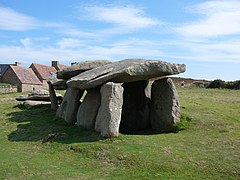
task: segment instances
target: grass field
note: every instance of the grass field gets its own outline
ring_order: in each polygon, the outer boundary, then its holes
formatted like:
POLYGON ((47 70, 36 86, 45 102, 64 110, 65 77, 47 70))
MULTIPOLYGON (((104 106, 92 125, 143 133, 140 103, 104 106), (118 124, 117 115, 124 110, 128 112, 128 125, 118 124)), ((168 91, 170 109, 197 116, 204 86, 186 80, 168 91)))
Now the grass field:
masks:
POLYGON ((18 94, 0 94, 0 179, 240 179, 240 90, 223 90, 195 88, 179 89, 182 113, 192 118, 190 123, 188 122, 185 129, 176 133, 148 135, 121 135, 117 138, 109 139, 102 139, 97 133, 90 131, 84 131, 74 126, 69 126, 55 116, 48 106, 31 109, 23 109, 14 99, 18 94))

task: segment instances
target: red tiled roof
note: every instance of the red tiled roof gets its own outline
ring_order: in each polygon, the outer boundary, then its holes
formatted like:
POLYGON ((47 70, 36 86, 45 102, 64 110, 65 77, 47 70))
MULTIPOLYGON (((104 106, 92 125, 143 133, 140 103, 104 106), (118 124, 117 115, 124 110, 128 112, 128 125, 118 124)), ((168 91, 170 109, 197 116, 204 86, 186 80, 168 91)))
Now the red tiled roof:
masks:
POLYGON ((29 68, 18 66, 10 65, 10 69, 11 67, 13 71, 14 71, 16 75, 23 84, 33 84, 38 85, 42 84, 36 75, 31 68, 29 68))
POLYGON ((34 69, 33 70, 35 69, 39 74, 41 76, 38 78, 41 78, 41 80, 45 80, 51 77, 52 76, 51 74, 52 72, 56 74, 57 71, 54 67, 50 66, 43 65, 35 63, 31 63, 33 64, 29 67, 34 69))
POLYGON ((62 70, 68 67, 67 65, 59 64, 58 65, 59 70, 62 70))

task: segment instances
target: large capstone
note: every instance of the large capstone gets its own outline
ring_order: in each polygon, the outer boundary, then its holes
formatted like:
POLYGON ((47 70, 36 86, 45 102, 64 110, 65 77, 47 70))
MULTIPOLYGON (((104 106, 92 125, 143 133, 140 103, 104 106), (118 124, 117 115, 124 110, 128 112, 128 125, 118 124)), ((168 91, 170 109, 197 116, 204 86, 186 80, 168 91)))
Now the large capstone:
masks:
POLYGON ((67 81, 67 85, 70 87, 78 88, 83 90, 96 87, 110 81, 115 83, 130 82, 138 81, 143 80, 148 80, 152 78, 160 77, 168 75, 178 74, 185 71, 185 64, 174 64, 162 61, 156 60, 132 59, 125 60, 102 66, 82 73, 78 75, 73 77, 67 81))
POLYGON ((69 124, 75 124, 77 120, 76 117, 77 117, 77 113, 80 103, 80 99, 82 96, 84 92, 84 91, 79 89, 73 88, 68 88, 66 91, 62 102, 56 113, 57 116, 63 119, 69 124))
POLYGON ((150 119, 152 128, 158 130, 162 132, 170 132, 176 122, 180 121, 180 108, 179 97, 176 89, 171 79, 169 78, 165 78, 163 79, 157 80, 153 82, 152 89, 151 97, 150 114, 150 119))
POLYGON ((120 127, 120 131, 126 132, 124 131, 138 130, 142 130, 150 128, 149 114, 150 96, 149 98, 151 88, 151 84, 147 81, 139 81, 135 82, 125 83, 122 85, 124 89, 123 96, 123 100, 122 117, 120 127))
POLYGON ((101 103, 97 116, 95 126, 95 130, 102 133, 100 134, 105 137, 110 137, 117 136, 119 133, 119 129, 121 118, 123 99, 123 88, 121 84, 117 84, 112 82, 111 82, 104 84, 101 88, 101 103))
POLYGON ((78 110, 77 117, 77 124, 85 129, 94 129, 95 123, 96 118, 100 104, 101 101, 100 88, 93 88, 95 89, 91 89, 87 90, 87 93, 85 97, 78 110))
POLYGON ((87 61, 76 63, 70 67, 68 67, 62 70, 57 72, 57 77, 60 79, 68 79, 81 73, 89 70, 98 67, 111 63, 111 61, 105 60, 97 60, 93 61, 87 61))

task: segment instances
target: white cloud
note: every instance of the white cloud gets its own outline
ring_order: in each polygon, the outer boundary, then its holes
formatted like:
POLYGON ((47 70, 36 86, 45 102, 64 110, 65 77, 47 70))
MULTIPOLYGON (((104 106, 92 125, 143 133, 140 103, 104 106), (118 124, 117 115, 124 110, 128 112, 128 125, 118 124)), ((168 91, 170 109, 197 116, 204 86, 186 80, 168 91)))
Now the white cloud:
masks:
POLYGON ((22 45, 26 48, 30 47, 31 45, 31 39, 29 38, 23 38, 25 39, 21 39, 20 41, 22 45))
POLYGON ((20 41, 25 46, 0 46, 0 59, 11 62, 16 59, 20 61, 22 60, 26 63, 36 61, 40 63, 46 64, 54 59, 64 60, 65 64, 70 64, 70 62, 75 61, 94 59, 100 59, 119 60, 127 58, 131 58, 136 57, 141 58, 158 57, 157 60, 163 54, 158 48, 152 48, 156 45, 147 40, 131 39, 122 41, 110 44, 102 44, 93 46, 85 44, 85 46, 82 46, 81 41, 77 39, 67 38, 62 39, 57 42, 58 46, 40 47, 35 45, 33 40, 27 38, 20 41), (148 44, 148 46, 145 45, 148 44))
POLYGON ((159 21, 153 18, 147 17, 144 13, 144 11, 138 8, 134 7, 127 7, 121 6, 123 7, 115 6, 106 6, 108 7, 100 6, 90 6, 85 8, 89 15, 92 20, 100 21, 102 22, 111 23, 118 26, 122 26, 126 28, 133 29, 137 29, 146 28, 154 26, 161 24, 159 21))
POLYGON ((240 41, 234 40, 228 40, 222 41, 218 40, 212 41, 208 40, 198 41, 189 41, 181 39, 177 39, 179 40, 174 40, 165 42, 165 43, 161 45, 163 46, 167 49, 176 49, 176 52, 172 51, 171 53, 166 53, 165 56, 166 57, 185 60, 189 61, 208 62, 217 62, 236 63, 240 63, 240 48, 239 50, 240 45, 240 41))
POLYGON ((64 25, 58 29, 57 32, 61 34, 70 36, 75 37, 91 38, 95 38, 99 36, 96 32, 90 32, 81 30, 77 28, 68 27, 70 26, 68 25, 64 25))
POLYGON ((39 26, 36 24, 38 24, 37 20, 31 17, 15 11, 15 10, 8 8, 4 7, 0 7, 0 30, 20 31, 34 29, 39 26))
POLYGON ((16 11, 10 8, 6 7, 1 7, 0 5, 0 30, 11 31, 23 31, 36 29, 45 28, 51 28, 51 30, 57 31, 62 33, 62 34, 66 33, 65 34, 69 33, 78 36, 80 35, 85 36, 87 35, 90 36, 90 33, 84 32, 77 29, 75 29, 71 28, 69 24, 57 22, 53 22, 45 21, 16 11))
POLYGON ((134 7, 119 7, 115 6, 109 7, 95 6, 87 8, 88 14, 93 18, 89 20, 103 21, 109 23, 111 27, 102 26, 102 28, 83 31, 68 24, 59 24, 45 22, 41 23, 41 27, 54 27, 53 30, 67 36, 58 40, 49 39, 47 43, 52 42, 54 43, 46 45, 38 41, 32 37, 28 37, 20 40, 21 45, 17 46, 12 46, 0 45, 0 59, 11 61, 15 59, 23 60, 29 62, 35 61, 46 64, 54 59, 65 60, 66 65, 73 61, 95 59, 104 59, 117 60, 136 57, 150 59, 148 58, 160 59, 169 61, 188 62, 192 61, 205 62, 231 62, 240 63, 240 41, 237 39, 224 38, 225 40, 202 38, 205 37, 215 37, 216 35, 229 35, 238 32, 238 28, 234 28, 227 24, 228 23, 236 25, 237 19, 232 15, 238 15, 238 5, 240 1, 213 1, 202 3, 195 6, 194 10, 204 17, 199 20, 179 27, 177 32, 181 32, 180 36, 174 37, 162 39, 162 37, 157 37, 152 40, 144 39, 134 34, 133 38, 128 38, 113 42, 111 35, 117 35, 131 32, 131 30, 135 30, 152 27, 161 24, 158 20, 146 16, 142 10, 134 7), (223 15, 221 23, 218 15, 223 15), (218 27, 222 22, 224 27, 218 27))
POLYGON ((185 36, 196 37, 214 37, 228 35, 239 35, 240 33, 240 1, 232 0, 219 0, 215 1, 210 1, 199 4, 193 7, 191 11, 197 13, 201 15, 201 19, 197 21, 191 22, 177 28, 177 32, 185 36))
POLYGON ((74 48, 79 47, 83 45, 83 42, 78 39, 68 38, 63 38, 57 42, 57 44, 61 49, 70 48, 74 48))
POLYGON ((216 0, 212 1, 206 1, 202 3, 197 4, 188 9, 191 13, 196 13, 200 16, 197 20, 180 25, 176 28, 177 36, 175 39, 168 41, 168 45, 166 46, 171 46, 169 43, 172 44, 172 48, 176 47, 177 51, 173 53, 168 55, 168 56, 190 61, 209 62, 219 62, 240 63, 240 42, 239 38, 240 32, 240 1, 232 0, 216 0))

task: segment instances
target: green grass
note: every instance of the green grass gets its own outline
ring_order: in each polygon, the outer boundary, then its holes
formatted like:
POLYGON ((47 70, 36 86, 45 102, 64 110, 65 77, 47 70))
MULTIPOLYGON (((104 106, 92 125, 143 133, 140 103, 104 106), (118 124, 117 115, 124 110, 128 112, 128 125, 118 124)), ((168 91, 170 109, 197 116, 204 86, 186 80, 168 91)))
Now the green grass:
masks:
POLYGON ((13 85, 5 83, 0 83, 0 87, 6 87, 13 86, 13 85))
POLYGON ((69 126, 55 116, 48 106, 43 106, 36 108, 28 109, 24 109, 13 99, 20 94, 15 93, 11 94, 0 94, 0 179, 225 179, 240 179, 240 91, 234 90, 223 90, 196 88, 187 88, 183 89, 179 89, 179 93, 181 101, 182 117, 183 121, 177 126, 182 130, 177 133, 173 133, 149 135, 120 135, 119 137, 110 139, 102 139, 99 134, 92 131, 84 131, 74 126, 69 126))

